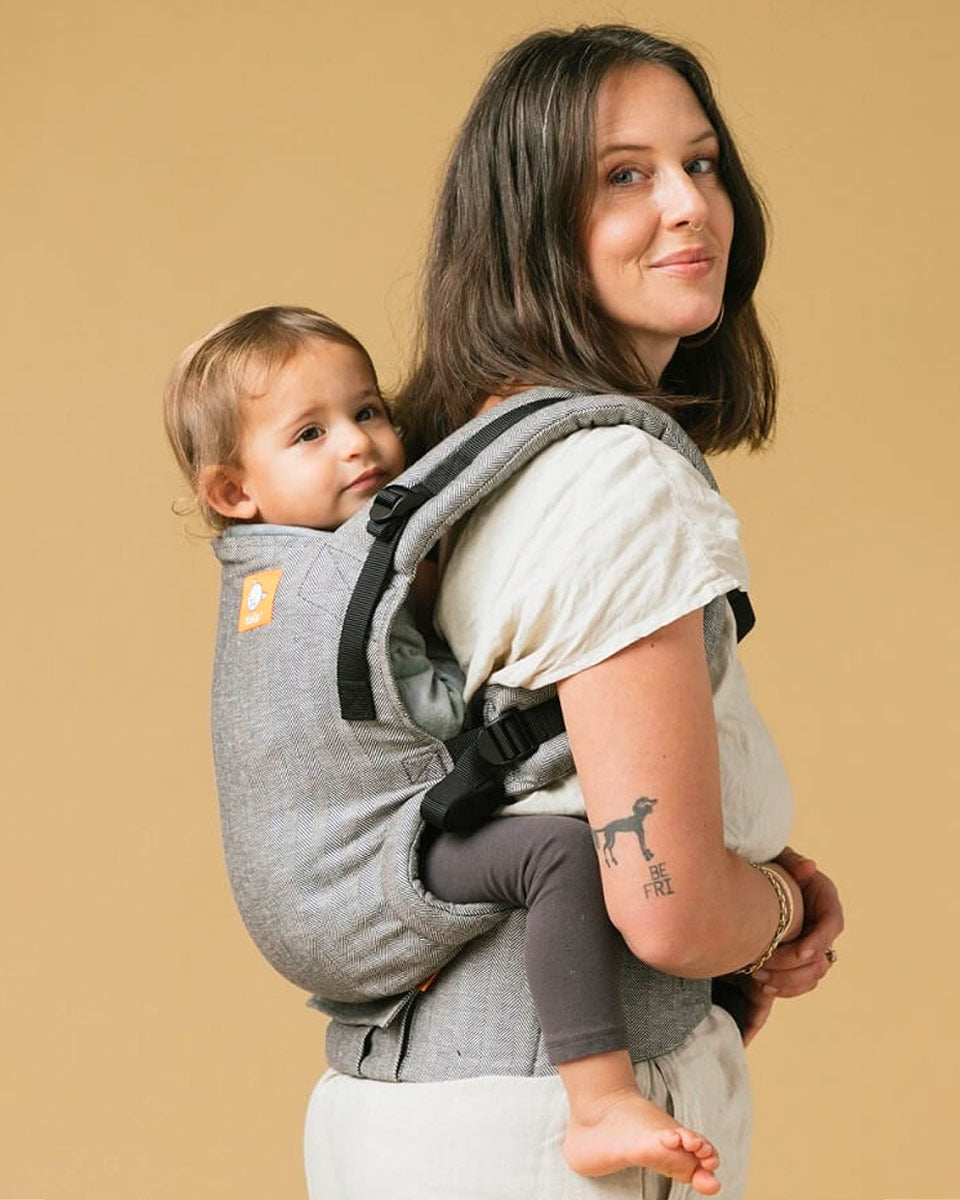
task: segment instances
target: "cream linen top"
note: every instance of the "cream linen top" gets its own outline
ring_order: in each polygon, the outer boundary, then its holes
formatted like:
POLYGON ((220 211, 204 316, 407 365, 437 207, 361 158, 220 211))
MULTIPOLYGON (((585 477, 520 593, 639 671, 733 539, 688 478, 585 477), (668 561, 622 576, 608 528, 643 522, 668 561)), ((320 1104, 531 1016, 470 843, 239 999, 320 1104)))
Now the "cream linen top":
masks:
MULTIPOLYGON (((748 587, 748 569, 739 539, 739 523, 732 509, 684 457, 633 425, 583 429, 548 447, 472 513, 455 529, 438 596, 435 621, 465 671, 467 700, 486 682, 533 689, 558 681, 606 659, 633 642, 732 589, 748 587)), ((792 813, 791 790, 780 757, 755 706, 737 655, 734 619, 728 607, 725 645, 710 667, 719 749, 725 840, 727 847, 758 862, 775 857, 787 842, 792 813)), ((582 794, 575 774, 526 796, 503 810, 504 816, 540 811, 584 815, 582 794)))

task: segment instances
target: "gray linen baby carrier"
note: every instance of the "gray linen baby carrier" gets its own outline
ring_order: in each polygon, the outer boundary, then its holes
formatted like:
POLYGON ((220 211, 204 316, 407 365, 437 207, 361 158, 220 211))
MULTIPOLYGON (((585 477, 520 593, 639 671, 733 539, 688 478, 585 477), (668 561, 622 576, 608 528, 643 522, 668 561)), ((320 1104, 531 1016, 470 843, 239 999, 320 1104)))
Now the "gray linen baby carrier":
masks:
MULTIPOLYGON (((340 1071, 386 1080, 429 1080, 488 1074, 550 1073, 522 968, 525 913, 490 904, 454 905, 431 896, 418 880, 423 797, 480 791, 488 808, 573 771, 572 760, 552 687, 535 692, 491 686, 483 695, 483 728, 445 745, 413 723, 403 705, 389 665, 388 636, 418 564, 443 534, 547 445, 583 427, 633 424, 680 452, 717 488, 702 455, 674 421, 652 406, 624 396, 589 396, 539 387, 517 395, 459 429, 379 493, 373 503, 332 533, 280 526, 233 526, 214 544, 223 572, 212 703, 214 750, 226 861, 238 908, 259 949, 283 976, 313 994, 312 1004, 332 1017, 327 1036, 327 1059, 340 1071), (541 714, 531 727, 505 714, 513 709, 541 714)), ((657 973, 623 951, 621 989, 633 1059, 651 1058, 678 1044, 710 1009, 710 982, 677 979, 657 973)), ((718 653, 728 620, 727 599, 719 597, 704 609, 704 635, 708 658, 718 653)), ((741 637, 752 620, 745 594, 731 595, 741 637)))

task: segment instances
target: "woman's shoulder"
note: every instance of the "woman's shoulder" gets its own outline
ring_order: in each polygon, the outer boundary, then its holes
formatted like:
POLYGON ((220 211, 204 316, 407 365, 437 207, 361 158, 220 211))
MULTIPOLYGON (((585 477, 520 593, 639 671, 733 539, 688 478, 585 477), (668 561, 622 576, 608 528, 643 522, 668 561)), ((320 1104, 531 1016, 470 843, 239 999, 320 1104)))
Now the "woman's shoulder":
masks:
POLYGON ((648 483, 652 487, 664 480, 683 479, 696 490, 713 491, 709 483, 692 462, 652 433, 634 424, 595 425, 573 432, 546 447, 518 472, 517 481, 524 480, 526 485, 538 484, 562 490, 564 479, 573 474, 587 486, 592 482, 605 489, 619 485, 621 469, 629 469, 633 485, 648 483))
POLYGON ((436 613, 437 624, 468 669, 468 692, 487 679, 513 686, 538 687, 581 670, 730 589, 747 586, 747 570, 739 540, 739 524, 731 508, 682 456, 631 425, 580 430, 543 450, 483 502, 460 527, 444 572, 436 613))
POLYGON ((530 545, 558 536, 565 541, 587 535, 602 542, 630 537, 630 531, 642 525, 646 540, 671 539, 671 529, 680 525, 709 551, 740 564, 739 522, 732 508, 687 458, 645 430, 630 424, 584 428, 562 438, 539 452, 475 509, 461 530, 471 542, 530 545))

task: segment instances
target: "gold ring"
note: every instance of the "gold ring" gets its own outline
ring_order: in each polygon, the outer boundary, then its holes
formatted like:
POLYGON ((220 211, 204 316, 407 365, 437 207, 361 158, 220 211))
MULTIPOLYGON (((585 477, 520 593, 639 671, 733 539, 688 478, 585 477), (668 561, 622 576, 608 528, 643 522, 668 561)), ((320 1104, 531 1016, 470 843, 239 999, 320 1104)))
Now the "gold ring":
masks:
POLYGON ((830 964, 835 964, 838 960, 838 954, 831 946, 825 949, 825 955, 830 964))

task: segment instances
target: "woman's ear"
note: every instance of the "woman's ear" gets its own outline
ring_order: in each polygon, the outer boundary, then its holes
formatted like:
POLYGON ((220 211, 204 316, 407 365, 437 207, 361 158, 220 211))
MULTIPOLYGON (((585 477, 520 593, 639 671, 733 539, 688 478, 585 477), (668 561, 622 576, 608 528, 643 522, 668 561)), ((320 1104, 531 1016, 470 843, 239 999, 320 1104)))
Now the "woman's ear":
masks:
POLYGON ((212 509, 223 516, 235 521, 249 521, 258 516, 258 509, 255 501, 245 490, 243 477, 239 470, 230 466, 217 465, 205 469, 200 478, 198 485, 199 492, 212 509))

